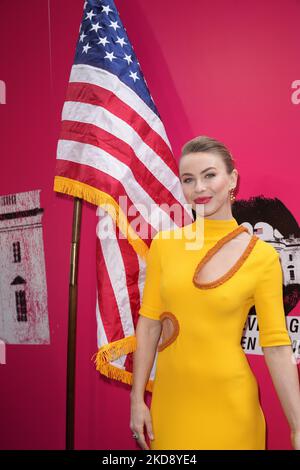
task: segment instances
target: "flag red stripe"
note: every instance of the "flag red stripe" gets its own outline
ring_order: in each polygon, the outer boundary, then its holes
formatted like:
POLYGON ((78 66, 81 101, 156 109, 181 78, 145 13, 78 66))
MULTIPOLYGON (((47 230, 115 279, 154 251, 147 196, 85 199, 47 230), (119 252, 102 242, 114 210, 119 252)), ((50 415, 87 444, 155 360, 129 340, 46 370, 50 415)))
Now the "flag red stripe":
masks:
MULTIPOLYGON (((60 159, 57 159, 56 164, 56 175, 72 179, 90 185, 93 180, 93 187, 105 192, 114 198, 118 203, 118 195, 123 196, 126 194, 127 198, 127 208, 134 206, 133 203, 126 193, 124 188, 121 182, 106 173, 87 165, 60 159)), ((149 247, 151 242, 151 227, 139 212, 139 219, 143 225, 148 228, 147 238, 143 238, 144 241, 149 247)), ((136 215, 131 215, 127 213, 125 214, 130 224, 136 217, 136 215)))
POLYGON ((99 238, 97 236, 96 245, 96 254, 97 292, 99 309, 108 343, 124 338, 124 333, 118 307, 113 288, 111 284, 109 275, 107 271, 101 245, 99 238))
POLYGON ((92 124, 86 124, 81 122, 69 121, 63 121, 61 128, 60 138, 66 140, 71 140, 95 146, 102 149, 129 167, 138 183, 158 205, 165 203, 170 206, 178 202, 167 188, 156 179, 156 178, 136 156, 131 147, 123 141, 117 138, 112 134, 103 130, 92 124))
MULTIPOLYGON (((126 278, 126 283, 129 297, 131 312, 132 320, 133 318, 134 330, 135 330, 139 316, 138 313, 140 308, 141 298, 140 300, 139 279, 139 273, 140 269, 139 266, 138 256, 133 248, 126 239, 122 239, 118 237, 119 230, 116 226, 116 234, 123 260, 126 278)), ((124 365, 126 370, 132 372, 133 368, 133 359, 132 354, 127 354, 126 360, 124 365)))
POLYGON ((126 122, 135 130, 145 143, 151 147, 162 159, 169 168, 178 176, 178 168, 173 155, 170 149, 159 134, 155 132, 143 118, 134 110, 110 91, 99 86, 86 83, 82 83, 70 82, 68 88, 66 101, 75 101, 103 107, 113 114, 126 122))
POLYGON ((138 282, 139 280, 139 265, 138 256, 132 246, 129 244, 127 239, 121 238, 119 236, 119 231, 118 226, 116 230, 116 235, 123 260, 126 276, 126 283, 129 295, 131 309, 134 325, 135 326, 138 319, 138 314, 140 306, 140 294, 138 282))

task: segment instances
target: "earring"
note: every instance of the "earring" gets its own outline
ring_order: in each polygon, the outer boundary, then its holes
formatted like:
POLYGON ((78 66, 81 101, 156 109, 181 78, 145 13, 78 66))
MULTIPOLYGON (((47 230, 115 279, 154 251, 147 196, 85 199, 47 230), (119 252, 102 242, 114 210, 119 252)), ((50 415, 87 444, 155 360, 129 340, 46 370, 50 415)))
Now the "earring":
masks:
POLYGON ((230 201, 233 203, 235 200, 234 189, 236 188, 232 188, 229 192, 230 194, 230 201))

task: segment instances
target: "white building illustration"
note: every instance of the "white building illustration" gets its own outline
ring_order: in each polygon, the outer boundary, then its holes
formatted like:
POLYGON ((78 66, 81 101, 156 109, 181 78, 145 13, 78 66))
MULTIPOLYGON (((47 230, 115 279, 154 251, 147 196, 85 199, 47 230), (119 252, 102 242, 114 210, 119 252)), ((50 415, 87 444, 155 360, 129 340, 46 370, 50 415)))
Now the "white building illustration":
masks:
POLYGON ((49 334, 49 329, 47 299, 47 292, 44 253, 42 226, 41 222, 43 210, 40 206, 40 190, 26 192, 0 196, 0 339, 9 344, 46 344, 50 343, 49 334))
POLYGON ((286 286, 290 284, 300 284, 300 239, 291 234, 285 238, 276 228, 274 229, 270 224, 263 222, 259 222, 255 224, 254 228, 248 223, 243 223, 252 233, 258 236, 263 240, 268 242, 276 249, 280 256, 280 259, 283 272, 284 284, 286 286))
MULTIPOLYGON (((278 230, 268 223, 264 222, 257 222, 253 227, 250 223, 246 222, 242 224, 249 229, 250 233, 258 236, 263 240, 271 244, 279 253, 283 276, 283 282, 285 286, 300 283, 300 239, 291 234, 285 238, 278 230)), ((258 324, 256 316, 251 315, 247 318, 242 339, 242 346, 247 354, 264 355, 258 341, 258 324)), ((289 315, 286 319, 286 323, 289 334, 292 341, 292 349, 294 354, 295 360, 299 360, 300 354, 300 323, 298 313, 294 316, 289 315)))

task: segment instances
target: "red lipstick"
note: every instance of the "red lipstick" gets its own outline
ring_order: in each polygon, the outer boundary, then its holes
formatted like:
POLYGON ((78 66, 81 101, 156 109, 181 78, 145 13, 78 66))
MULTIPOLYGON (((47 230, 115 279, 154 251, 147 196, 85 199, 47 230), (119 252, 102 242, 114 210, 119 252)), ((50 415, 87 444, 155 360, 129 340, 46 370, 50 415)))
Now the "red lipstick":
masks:
POLYGON ((204 204, 208 203, 211 199, 213 197, 200 197, 196 199, 193 201, 197 204, 204 204))

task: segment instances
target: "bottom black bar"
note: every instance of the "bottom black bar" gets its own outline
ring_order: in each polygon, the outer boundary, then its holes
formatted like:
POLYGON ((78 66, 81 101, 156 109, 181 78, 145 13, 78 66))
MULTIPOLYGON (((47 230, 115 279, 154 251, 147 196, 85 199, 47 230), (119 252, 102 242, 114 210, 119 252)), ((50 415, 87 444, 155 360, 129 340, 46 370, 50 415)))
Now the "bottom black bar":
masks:
POLYGON ((268 451, 218 451, 182 450, 148 451, 138 450, 134 451, 122 450, 102 450, 96 451, 80 450, 74 451, 54 450, 52 451, 0 451, 0 463, 22 463, 22 465, 27 463, 49 464, 54 463, 75 464, 80 463, 100 465, 104 468, 114 465, 118 465, 128 468, 135 468, 142 465, 174 465, 183 465, 188 468, 194 468, 197 466, 205 464, 229 462, 232 464, 237 463, 238 465, 251 463, 255 464, 259 461, 264 462, 268 462, 276 459, 276 463, 283 462, 285 466, 290 462, 300 462, 298 451, 286 451, 282 450, 268 451))

